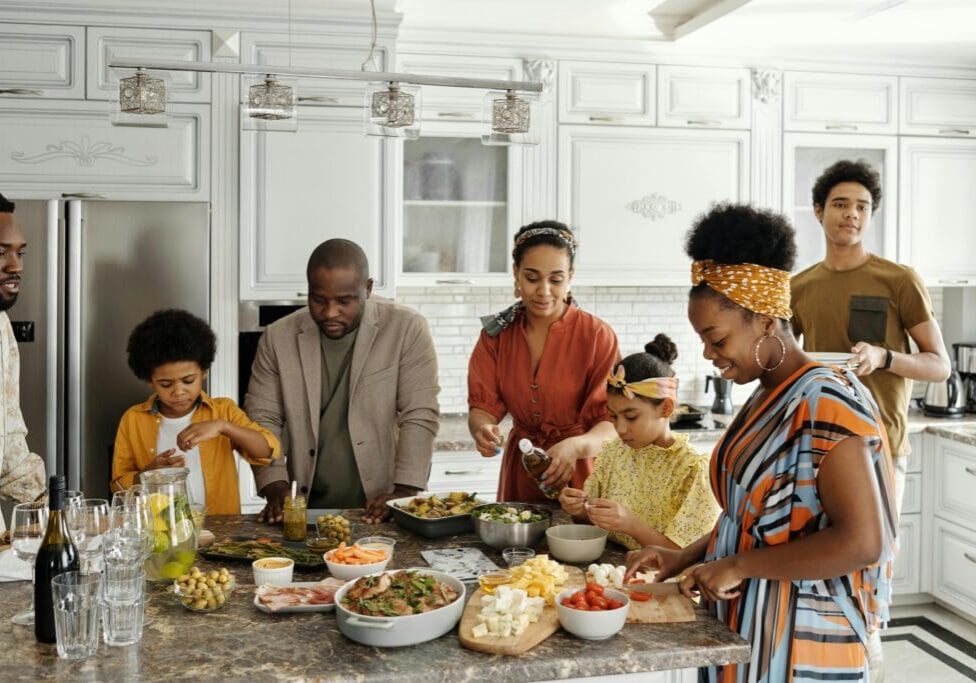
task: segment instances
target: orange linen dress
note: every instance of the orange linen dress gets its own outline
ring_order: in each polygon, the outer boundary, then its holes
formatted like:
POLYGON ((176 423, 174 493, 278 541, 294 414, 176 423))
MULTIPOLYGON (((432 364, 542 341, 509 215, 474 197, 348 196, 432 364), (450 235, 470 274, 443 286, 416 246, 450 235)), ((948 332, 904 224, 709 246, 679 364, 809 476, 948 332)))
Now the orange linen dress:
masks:
MULTIPOLYGON (((606 379, 619 355, 617 339, 609 325, 575 306, 570 306, 564 316, 550 327, 545 346, 534 377, 532 373, 530 349, 525 335, 523 314, 494 338, 483 331, 469 361, 468 382, 468 407, 484 410, 500 421, 509 412, 513 418, 513 427, 506 440, 497 497, 499 501, 541 502, 548 500, 522 466, 518 441, 525 437, 544 450, 567 438, 588 432, 597 422, 610 420, 606 399, 606 379)), ((571 485, 580 489, 593 469, 593 459, 578 460, 571 485)))

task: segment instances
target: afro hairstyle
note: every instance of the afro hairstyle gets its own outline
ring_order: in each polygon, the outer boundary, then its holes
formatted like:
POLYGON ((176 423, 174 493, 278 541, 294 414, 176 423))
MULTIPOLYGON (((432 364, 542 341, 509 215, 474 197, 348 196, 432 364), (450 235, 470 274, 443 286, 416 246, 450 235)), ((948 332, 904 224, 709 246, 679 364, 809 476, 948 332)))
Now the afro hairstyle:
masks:
POLYGON ((138 379, 149 382, 154 371, 161 366, 169 363, 188 361, 196 362, 204 372, 212 365, 216 351, 216 337, 207 322, 187 311, 179 309, 168 309, 155 312, 135 327, 129 337, 127 345, 128 365, 138 379))

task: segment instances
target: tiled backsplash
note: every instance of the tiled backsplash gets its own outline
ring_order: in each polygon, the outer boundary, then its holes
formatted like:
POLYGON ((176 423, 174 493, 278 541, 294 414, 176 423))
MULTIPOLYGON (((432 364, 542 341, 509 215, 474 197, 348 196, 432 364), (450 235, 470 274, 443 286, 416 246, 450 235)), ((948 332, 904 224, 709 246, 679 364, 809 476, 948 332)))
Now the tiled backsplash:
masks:
MULTIPOLYGON (((686 311, 688 287, 574 287, 572 292, 582 307, 610 324, 616 332, 623 356, 642 350, 645 343, 662 331, 677 344, 679 355, 674 367, 679 378, 679 400, 700 405, 710 405, 712 396, 704 393, 705 375, 711 373, 712 365, 702 357, 702 345, 687 319, 686 311)), ((397 293, 397 301, 421 312, 429 320, 438 356, 441 389, 440 400, 442 413, 463 413, 467 411, 467 371, 468 359, 480 332, 479 317, 502 309, 513 303, 511 288, 498 287, 400 287, 397 293)), ((942 289, 932 289, 931 294, 937 319, 942 320, 942 289)), ((733 389, 733 403, 740 404, 753 388, 746 385, 733 389)))

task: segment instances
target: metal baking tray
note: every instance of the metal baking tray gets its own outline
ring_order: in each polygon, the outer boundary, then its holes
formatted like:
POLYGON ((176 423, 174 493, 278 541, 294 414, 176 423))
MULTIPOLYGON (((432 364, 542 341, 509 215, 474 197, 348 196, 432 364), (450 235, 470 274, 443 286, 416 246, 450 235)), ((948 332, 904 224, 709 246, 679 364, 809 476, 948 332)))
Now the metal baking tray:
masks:
MULTIPOLYGON (((415 498, 432 496, 445 497, 450 493, 424 492, 416 495, 388 500, 386 504, 390 509, 395 522, 399 527, 416 534, 428 538, 434 538, 473 533, 473 525, 470 513, 432 519, 417 516, 397 506, 405 505, 415 498)), ((475 500, 481 500, 475 496, 475 500)))

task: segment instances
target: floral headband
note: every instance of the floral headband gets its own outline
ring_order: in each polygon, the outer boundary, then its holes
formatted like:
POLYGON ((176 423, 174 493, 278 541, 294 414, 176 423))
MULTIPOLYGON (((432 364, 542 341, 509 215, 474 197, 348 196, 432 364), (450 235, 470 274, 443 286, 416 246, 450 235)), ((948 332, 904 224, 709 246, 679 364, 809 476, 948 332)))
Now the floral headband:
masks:
POLYGON ((630 383, 626 382, 624 366, 620 364, 615 373, 609 374, 607 380, 609 385, 621 390, 626 398, 631 399, 638 395, 654 399, 663 399, 670 398, 677 401, 677 393, 678 381, 676 377, 667 377, 649 378, 636 382, 630 383))
POLYGON ((557 238, 566 243, 571 253, 575 255, 578 245, 576 240, 571 231, 567 229, 560 229, 549 227, 543 227, 527 230, 516 237, 514 246, 517 247, 528 239, 541 235, 552 236, 557 238))
POLYGON ((783 270, 749 263, 739 264, 720 264, 710 260, 694 261, 692 267, 692 284, 697 285, 703 282, 735 303, 752 312, 788 320, 792 317, 790 302, 790 272, 783 270))

